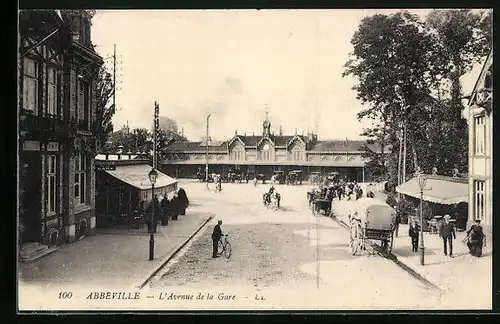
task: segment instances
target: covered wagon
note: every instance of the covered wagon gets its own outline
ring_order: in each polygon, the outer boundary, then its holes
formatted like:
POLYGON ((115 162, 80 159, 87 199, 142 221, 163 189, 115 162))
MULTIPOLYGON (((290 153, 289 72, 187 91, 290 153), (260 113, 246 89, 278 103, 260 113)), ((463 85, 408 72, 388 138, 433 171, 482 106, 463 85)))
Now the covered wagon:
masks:
POLYGON ((365 249, 365 239, 373 240, 377 240, 381 242, 381 246, 386 256, 389 256, 392 250, 393 242, 393 235, 396 216, 395 210, 390 206, 382 201, 371 198, 361 198, 355 202, 355 204, 349 215, 350 221, 350 251, 354 256, 359 249, 365 249))

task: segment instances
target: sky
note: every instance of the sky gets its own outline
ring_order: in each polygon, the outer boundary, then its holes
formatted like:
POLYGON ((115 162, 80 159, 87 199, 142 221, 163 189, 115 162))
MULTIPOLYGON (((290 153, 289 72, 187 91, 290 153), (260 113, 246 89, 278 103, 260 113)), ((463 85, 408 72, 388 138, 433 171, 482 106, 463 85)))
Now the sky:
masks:
MULTIPOLYGON (((363 128, 372 125, 369 121, 358 122, 357 113, 363 108, 352 87, 356 83, 356 79, 341 77, 352 50, 351 39, 363 17, 379 13, 392 13, 396 10, 336 10, 188 10, 182 11, 152 10, 97 11, 92 22, 92 41, 100 55, 107 58, 113 54, 113 45, 116 44, 117 62, 117 79, 120 84, 116 96, 117 111, 113 119, 115 131, 128 123, 130 128, 142 127, 149 128, 152 123, 154 102, 159 102, 160 115, 174 119, 190 140, 200 140, 206 132, 206 116, 210 114, 210 137, 223 141, 237 134, 260 134, 267 106, 273 132, 278 133, 281 125, 284 134, 306 133, 310 130, 317 131, 319 139, 360 139, 363 128)), ((463 78, 464 93, 470 93, 480 70, 480 65, 463 78)), ((413 10, 423 17, 431 10, 413 10)), ((107 66, 112 69, 112 60, 106 58, 107 66)))

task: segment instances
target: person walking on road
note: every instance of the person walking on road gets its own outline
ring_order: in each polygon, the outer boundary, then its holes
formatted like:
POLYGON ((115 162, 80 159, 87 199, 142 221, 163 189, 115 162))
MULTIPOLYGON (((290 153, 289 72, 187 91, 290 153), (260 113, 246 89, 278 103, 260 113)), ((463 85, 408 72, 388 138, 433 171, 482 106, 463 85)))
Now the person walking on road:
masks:
POLYGON ((218 257, 217 252, 218 247, 218 243, 221 237, 223 236, 221 227, 222 223, 222 220, 218 220, 218 222, 216 226, 214 227, 213 232, 211 238, 212 238, 213 248, 212 258, 216 258, 218 257))
POLYGON ((469 249, 469 253, 474 256, 478 257, 482 257, 482 249, 485 242, 485 236, 479 219, 476 219, 475 222, 467 232, 467 245, 469 249))
POLYGON ((450 250, 449 256, 453 258, 453 239, 456 239, 456 235, 455 231, 454 226, 450 221, 450 215, 445 215, 444 218, 444 222, 440 228, 440 237, 442 237, 444 246, 444 255, 448 255, 447 252, 447 246, 449 246, 449 252, 450 250))
POLYGON ((414 252, 418 252, 419 234, 419 229, 415 221, 416 220, 412 220, 409 227, 409 237, 411 238, 412 250, 414 252))

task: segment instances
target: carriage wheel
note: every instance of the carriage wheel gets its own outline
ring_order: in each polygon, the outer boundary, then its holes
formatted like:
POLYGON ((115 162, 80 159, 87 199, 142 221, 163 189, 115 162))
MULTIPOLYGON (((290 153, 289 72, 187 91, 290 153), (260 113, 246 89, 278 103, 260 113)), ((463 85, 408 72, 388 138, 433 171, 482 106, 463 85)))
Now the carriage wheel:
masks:
POLYGON ((351 223, 350 234, 350 241, 349 248, 352 255, 355 255, 358 250, 360 242, 359 241, 359 231, 358 224, 354 223, 351 223))
POLYGON ((222 255, 222 254, 224 251, 224 246, 222 241, 220 240, 219 239, 217 250, 217 255, 220 255, 218 256, 222 255))
POLYGON ((311 208, 313 216, 316 216, 317 210, 316 202, 313 201, 311 208))
POLYGON ((231 249, 231 244, 228 242, 227 242, 225 247, 224 254, 227 259, 228 259, 231 257, 232 247, 231 249))

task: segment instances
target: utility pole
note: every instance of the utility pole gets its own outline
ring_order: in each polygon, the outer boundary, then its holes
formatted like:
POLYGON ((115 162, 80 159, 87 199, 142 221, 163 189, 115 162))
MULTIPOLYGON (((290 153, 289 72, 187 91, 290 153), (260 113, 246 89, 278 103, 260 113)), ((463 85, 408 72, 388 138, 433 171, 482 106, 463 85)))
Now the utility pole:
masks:
POLYGON ((116 71, 116 44, 114 44, 113 57, 113 92, 112 101, 114 109, 116 110, 116 71))
POLYGON ((209 114, 207 115, 206 128, 206 164, 205 171, 206 179, 205 177, 206 183, 206 187, 208 190, 209 184, 208 185, 209 174, 208 160, 209 146, 209 119, 211 115, 209 114))

